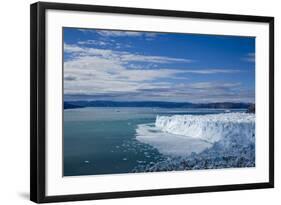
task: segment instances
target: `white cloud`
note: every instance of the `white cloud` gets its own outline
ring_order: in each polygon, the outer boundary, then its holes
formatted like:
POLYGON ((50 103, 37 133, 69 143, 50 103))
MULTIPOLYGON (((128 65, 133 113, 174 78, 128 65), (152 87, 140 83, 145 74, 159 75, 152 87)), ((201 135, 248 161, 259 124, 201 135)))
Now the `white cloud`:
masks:
POLYGON ((195 83, 189 86, 192 88, 199 89, 219 89, 223 88, 221 89, 234 88, 238 87, 242 84, 240 83, 223 83, 207 82, 198 82, 200 83, 195 83))
POLYGON ((131 53, 125 54, 124 52, 124 55, 121 55, 121 59, 125 61, 132 62, 140 62, 157 63, 164 63, 181 62, 189 63, 192 61, 189 59, 177 58, 173 58, 162 56, 149 56, 134 54, 129 54, 131 53))
POLYGON ((69 53, 75 53, 82 52, 85 50, 83 48, 75 45, 71 45, 67 44, 64 43, 64 52, 69 53))
POLYGON ((94 40, 88 40, 84 41, 78 41, 78 44, 83 45, 94 45, 103 46, 112 45, 109 43, 104 41, 94 40))
POLYGON ((98 30, 96 31, 99 35, 104 36, 118 37, 131 36, 141 36, 144 34, 141 32, 136 32, 124 31, 120 31, 104 30, 98 30))
POLYGON ((80 31, 84 33, 88 33, 88 32, 92 33, 96 33, 101 36, 104 37, 139 37, 143 36, 147 38, 145 39, 151 40, 155 37, 162 34, 154 32, 132 31, 128 31, 114 30, 106 30, 88 29, 77 29, 80 31))
POLYGON ((75 45, 64 44, 65 52, 70 53, 74 56, 74 58, 64 63, 64 70, 66 78, 65 83, 65 94, 94 94, 101 93, 124 92, 136 92, 140 89, 146 88, 147 89, 168 87, 168 84, 156 82, 152 83, 150 82, 161 78, 172 78, 172 77, 184 72, 183 70, 169 69, 146 70, 140 69, 128 69, 127 65, 133 62, 167 63, 174 62, 190 62, 186 59, 180 59, 161 56, 148 56, 132 54, 127 52, 122 52, 105 49, 88 48, 75 45))
POLYGON ((103 38, 96 40, 92 40, 78 41, 77 44, 84 46, 92 46, 105 47, 118 48, 116 49, 123 48, 131 48, 132 46, 130 44, 126 43, 121 43, 123 44, 113 41, 115 40, 104 39, 103 38))
POLYGON ((196 70, 186 70, 187 73, 202 74, 216 74, 223 73, 221 74, 226 73, 224 74, 231 73, 237 73, 242 72, 241 70, 227 69, 205 69, 199 70, 200 69, 196 70))
POLYGON ((75 55, 82 56, 103 56, 103 57, 111 60, 114 59, 118 59, 122 62, 125 63, 132 62, 136 62, 157 63, 176 63, 174 62, 183 63, 189 63, 193 61, 191 59, 175 58, 168 57, 164 56, 149 56, 131 53, 124 51, 115 51, 108 49, 100 49, 96 48, 82 47, 75 45, 64 44, 64 51, 67 53, 71 53, 75 55))
POLYGON ((84 95, 91 96, 95 99, 110 100, 145 100, 184 101, 200 102, 204 101, 250 101, 251 96, 243 90, 241 90, 241 83, 205 82, 192 83, 187 80, 188 74, 223 74, 240 72, 238 70, 216 69, 179 69, 159 68, 155 69, 151 68, 142 69, 141 66, 143 63, 147 64, 151 63, 151 67, 156 64, 160 65, 162 64, 167 65, 170 63, 186 63, 193 62, 189 59, 175 58, 164 56, 149 56, 121 51, 116 51, 108 49, 102 49, 92 48, 75 45, 64 44, 65 52, 71 54, 72 58, 64 63, 64 93, 67 95, 84 95), (175 82, 178 80, 185 81, 184 83, 175 82), (137 62, 137 66, 133 63, 137 62), (174 82, 168 81, 173 80, 174 82))

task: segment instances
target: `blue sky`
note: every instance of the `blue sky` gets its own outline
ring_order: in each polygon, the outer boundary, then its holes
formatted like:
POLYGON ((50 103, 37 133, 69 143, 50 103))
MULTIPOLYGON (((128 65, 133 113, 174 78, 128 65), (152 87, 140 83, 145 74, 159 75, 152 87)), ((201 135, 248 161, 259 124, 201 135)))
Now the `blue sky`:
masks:
POLYGON ((191 34, 144 32, 138 32, 69 28, 64 28, 64 90, 65 100, 103 100, 126 101, 157 101, 190 102, 198 103, 205 102, 254 102, 255 96, 255 37, 224 36, 191 34))

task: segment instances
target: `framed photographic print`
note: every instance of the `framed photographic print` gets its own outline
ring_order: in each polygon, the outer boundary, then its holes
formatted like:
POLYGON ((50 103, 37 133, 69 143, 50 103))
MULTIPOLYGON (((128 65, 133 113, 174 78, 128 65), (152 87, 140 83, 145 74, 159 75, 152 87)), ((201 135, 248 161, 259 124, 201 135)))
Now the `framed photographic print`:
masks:
POLYGON ((31 178, 31 200, 37 203, 129 197, 265 188, 274 188, 274 17, 269 17, 163 10, 39 2, 31 5, 31 178))

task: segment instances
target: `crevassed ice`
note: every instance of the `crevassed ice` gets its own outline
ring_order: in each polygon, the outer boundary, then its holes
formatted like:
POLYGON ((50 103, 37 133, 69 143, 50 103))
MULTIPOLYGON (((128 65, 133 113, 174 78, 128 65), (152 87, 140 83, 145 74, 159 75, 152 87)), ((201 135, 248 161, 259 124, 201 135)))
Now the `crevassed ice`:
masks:
POLYGON ((199 153, 213 146, 213 144, 217 142, 226 147, 236 144, 243 146, 255 142, 255 115, 246 113, 224 113, 222 114, 196 115, 184 115, 162 116, 157 116, 154 124, 145 124, 139 125, 136 131, 137 133, 136 138, 142 142, 147 143, 157 148, 160 152, 164 154, 185 156, 191 154, 192 152, 199 153))
POLYGON ((255 134, 255 115, 247 113, 225 113, 221 114, 197 115, 185 115, 163 116, 157 116, 156 119, 155 126, 165 132, 194 138, 199 139, 205 140, 211 143, 217 142, 221 140, 234 140, 241 143, 253 142, 255 134))

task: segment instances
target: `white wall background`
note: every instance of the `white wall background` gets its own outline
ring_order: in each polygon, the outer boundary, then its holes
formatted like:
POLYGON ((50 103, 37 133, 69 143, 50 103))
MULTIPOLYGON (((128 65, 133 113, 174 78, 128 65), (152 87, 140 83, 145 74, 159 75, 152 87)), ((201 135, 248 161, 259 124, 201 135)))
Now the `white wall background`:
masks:
MULTIPOLYGON (((1 1, 0 14, 1 31, 0 36, 0 134, 0 204, 32 204, 29 200, 29 4, 35 2, 28 0, 1 1)), ((281 126, 278 126, 281 121, 281 112, 280 108, 281 100, 281 95, 278 88, 281 88, 281 76, 279 55, 281 50, 280 40, 281 32, 281 14, 280 9, 281 3, 277 0, 234 0, 230 1, 222 0, 173 0, 169 1, 159 0, 137 0, 133 1, 127 0, 86 0, 82 1, 74 0, 60 1, 62 2, 137 7, 180 10, 256 15, 267 15, 275 17, 275 77, 276 81, 275 86, 275 123, 275 165, 276 189, 271 189, 227 192, 182 195, 153 197, 131 198, 125 199, 103 200, 97 201, 71 202, 66 204, 123 204, 170 204, 226 204, 230 205, 235 204, 243 204, 247 203, 252 204, 277 204, 280 199, 281 189, 281 165, 280 160, 281 152, 279 148, 281 145, 280 134, 281 136, 281 126)))

